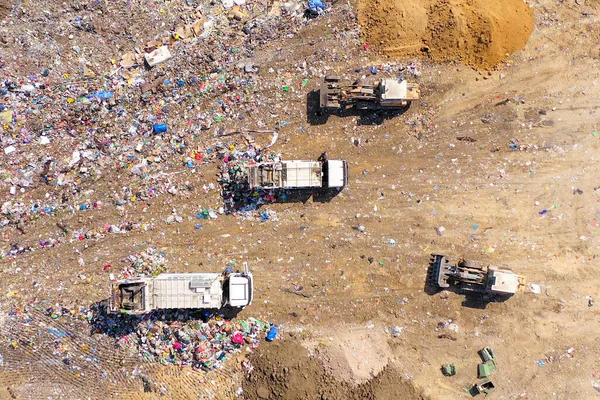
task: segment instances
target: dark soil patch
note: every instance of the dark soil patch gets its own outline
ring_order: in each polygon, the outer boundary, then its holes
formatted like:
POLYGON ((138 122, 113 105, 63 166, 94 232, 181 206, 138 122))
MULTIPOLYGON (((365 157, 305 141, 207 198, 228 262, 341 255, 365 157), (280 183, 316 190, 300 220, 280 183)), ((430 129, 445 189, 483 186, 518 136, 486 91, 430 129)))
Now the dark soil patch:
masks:
POLYGON ((13 8, 11 1, 7 0, 0 0, 0 20, 3 20, 9 15, 13 8))
POLYGON ((260 347, 259 351, 251 356, 250 360, 254 368, 244 383, 244 399, 310 399, 347 400, 384 399, 424 400, 426 399, 411 383, 406 381, 394 367, 388 366, 380 373, 364 384, 354 386, 346 382, 337 379, 327 372, 320 361, 309 357, 306 349, 291 340, 284 340, 277 343, 266 343, 260 347))

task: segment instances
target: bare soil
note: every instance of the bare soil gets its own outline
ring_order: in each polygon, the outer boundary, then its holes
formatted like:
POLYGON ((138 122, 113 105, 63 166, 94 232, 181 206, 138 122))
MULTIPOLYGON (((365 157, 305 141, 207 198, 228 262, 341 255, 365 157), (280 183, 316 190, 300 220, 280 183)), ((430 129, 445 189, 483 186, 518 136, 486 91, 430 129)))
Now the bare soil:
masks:
POLYGON ((0 20, 4 19, 11 12, 13 8, 13 4, 11 0, 4 0, 0 1, 0 20))
POLYGON ((500 0, 435 0, 425 1, 379 0, 374 3, 370 1, 358 1, 358 17, 365 43, 382 52, 396 57, 419 56, 430 57, 436 61, 457 62, 483 69, 493 68, 507 56, 524 47, 533 30, 534 23, 533 12, 529 5, 521 0, 504 1, 500 0))
POLYGON ((390 365, 364 383, 357 385, 352 385, 335 377, 326 371, 319 358, 313 358, 309 357, 306 350, 293 337, 265 347, 264 350, 250 357, 254 370, 250 373, 243 386, 246 399, 339 399, 394 399, 399 398, 415 400, 424 399, 412 385, 404 381, 397 369, 390 365))

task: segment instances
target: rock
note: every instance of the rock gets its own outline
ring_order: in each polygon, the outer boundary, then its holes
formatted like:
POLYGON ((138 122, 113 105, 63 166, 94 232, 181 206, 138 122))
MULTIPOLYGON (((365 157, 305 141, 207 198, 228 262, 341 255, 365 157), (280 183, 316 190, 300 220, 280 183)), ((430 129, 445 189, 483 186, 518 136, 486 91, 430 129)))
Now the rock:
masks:
POLYGON ((257 389, 257 395, 262 399, 268 399, 270 395, 270 392, 266 387, 262 386, 257 389))

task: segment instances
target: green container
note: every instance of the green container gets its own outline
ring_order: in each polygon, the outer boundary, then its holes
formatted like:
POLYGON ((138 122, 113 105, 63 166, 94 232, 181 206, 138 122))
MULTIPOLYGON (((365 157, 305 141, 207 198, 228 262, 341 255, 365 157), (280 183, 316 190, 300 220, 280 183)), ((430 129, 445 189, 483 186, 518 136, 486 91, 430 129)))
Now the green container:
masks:
POLYGON ((493 360, 489 360, 484 363, 479 364, 478 367, 478 374, 479 378, 484 378, 489 376, 496 368, 495 363, 493 360))

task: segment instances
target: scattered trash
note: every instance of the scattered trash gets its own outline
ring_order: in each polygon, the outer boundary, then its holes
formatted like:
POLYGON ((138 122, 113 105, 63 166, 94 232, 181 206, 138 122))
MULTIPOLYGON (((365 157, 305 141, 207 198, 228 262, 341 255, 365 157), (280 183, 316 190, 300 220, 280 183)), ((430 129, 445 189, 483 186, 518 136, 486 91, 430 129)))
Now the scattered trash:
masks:
MULTIPOLYGON (((227 356, 241 351, 245 342, 252 348, 258 347, 260 335, 265 332, 269 325, 255 318, 241 319, 234 322, 218 318, 207 322, 203 322, 187 317, 181 312, 177 312, 177 318, 187 322, 178 322, 170 323, 159 320, 152 320, 134 319, 137 327, 132 333, 118 338, 117 342, 119 347, 136 349, 142 359, 159 362, 161 364, 173 364, 183 366, 189 366, 207 371, 220 367, 227 356)), ((96 330, 110 329, 123 329, 113 324, 105 328, 102 327, 102 320, 96 319, 91 321, 96 330)))
POLYGON ((107 91, 103 90, 99 90, 101 91, 96 92, 91 95, 91 97, 97 98, 103 100, 111 99, 114 98, 114 93, 112 92, 107 91))
POLYGON ((149 66, 153 67, 168 60, 172 58, 172 56, 167 46, 162 46, 149 53, 145 54, 145 59, 149 66))
POLYGON ((391 329, 391 331, 392 335, 395 337, 399 337, 402 333, 404 329, 404 327, 397 326, 391 329))
POLYGON ((279 329, 277 325, 271 324, 271 326, 267 334, 266 339, 269 342, 271 342, 276 339, 279 329))
POLYGON ((161 124, 155 124, 153 128, 154 132, 157 133, 163 133, 167 132, 167 125, 163 123, 161 124))
POLYGON ((541 292, 541 288, 539 284, 530 284, 530 289, 533 294, 540 294, 541 292))
POLYGON ((459 329, 459 326, 455 323, 454 323, 452 319, 448 319, 448 320, 441 321, 437 323, 436 331, 448 330, 453 332, 458 333, 459 329))

